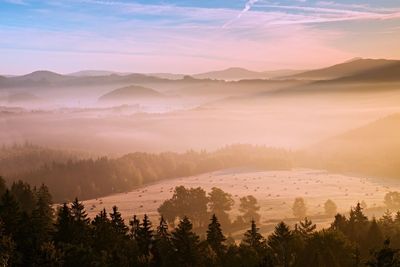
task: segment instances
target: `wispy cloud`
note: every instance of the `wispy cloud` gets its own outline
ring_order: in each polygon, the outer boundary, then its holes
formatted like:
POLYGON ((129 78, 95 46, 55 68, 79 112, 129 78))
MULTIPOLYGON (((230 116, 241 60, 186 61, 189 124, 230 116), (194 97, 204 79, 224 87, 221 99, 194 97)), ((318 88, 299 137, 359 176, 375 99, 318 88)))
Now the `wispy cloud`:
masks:
MULTIPOLYGON (((23 13, 17 12, 10 15, 9 21, 25 21, 25 23, 0 24, 0 52, 2 56, 0 71, 5 72, 12 66, 35 69, 40 68, 53 68, 58 64, 63 66, 68 71, 73 71, 77 68, 110 68, 122 71, 149 71, 199 72, 214 68, 224 68, 234 65, 257 69, 288 68, 308 68, 326 65, 356 56, 373 57, 377 52, 372 48, 379 38, 379 45, 383 46, 386 41, 380 34, 392 31, 400 17, 400 12, 394 8, 374 8, 367 5, 348 5, 331 2, 297 1, 280 1, 287 5, 265 0, 247 1, 245 7, 214 7, 184 6, 163 2, 138 3, 119 0, 77 0, 61 1, 47 0, 41 1, 41 5, 34 5, 35 1, 25 0, 29 4, 23 13), (353 48, 355 43, 368 48, 362 50, 353 48), (374 25, 373 29, 369 29, 366 23, 374 25), (364 45, 367 37, 370 46, 364 45), (363 23, 351 23, 350 21, 363 21, 363 23), (345 23, 332 23, 339 21, 349 21, 345 23), (352 31, 345 28, 351 24, 352 31), (49 12, 38 12, 45 9, 49 12)), ((398 48, 382 49, 379 57, 400 55, 398 48)), ((0 16, 4 16, 0 7, 0 16)))
POLYGON ((260 0, 248 0, 245 5, 245 6, 237 16, 233 19, 225 23, 222 27, 222 28, 226 28, 227 27, 235 21, 241 18, 246 12, 250 11, 250 10, 254 4, 258 2, 260 0))

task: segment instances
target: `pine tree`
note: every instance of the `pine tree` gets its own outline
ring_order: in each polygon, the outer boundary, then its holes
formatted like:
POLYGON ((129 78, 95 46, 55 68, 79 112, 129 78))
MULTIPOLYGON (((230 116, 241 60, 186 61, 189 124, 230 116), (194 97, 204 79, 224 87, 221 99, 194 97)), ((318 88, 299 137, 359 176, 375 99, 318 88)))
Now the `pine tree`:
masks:
POLYGON ((110 247, 109 244, 111 243, 115 243, 116 235, 110 220, 107 215, 107 213, 105 209, 103 207, 103 209, 100 213, 96 215, 92 222, 93 230, 94 248, 98 251, 106 250, 110 247))
POLYGON ((347 219, 344 215, 338 214, 334 216, 336 217, 335 218, 334 221, 331 225, 331 229, 342 232, 342 233, 346 234, 348 230, 348 223, 349 223, 347 219))
POLYGON ((168 230, 168 225, 163 216, 161 216, 159 224, 157 227, 156 232, 154 238, 154 245, 152 251, 154 258, 154 266, 173 266, 174 259, 173 258, 173 252, 171 242, 171 236, 168 230))
POLYGON ((52 198, 47 187, 43 183, 36 193, 36 199, 37 199, 35 207, 32 213, 32 223, 33 235, 35 236, 35 240, 37 248, 39 249, 43 242, 50 242, 50 236, 53 231, 54 211, 52 205, 52 198))
POLYGON ((225 249, 224 241, 225 242, 226 241, 226 237, 222 234, 221 226, 215 214, 213 214, 210 224, 208 225, 207 236, 207 241, 210 246, 216 253, 220 255, 225 249))
POLYGON ((191 222, 187 217, 183 217, 176 228, 172 233, 171 242, 172 240, 172 246, 175 251, 174 256, 176 260, 176 266, 189 267, 193 266, 197 266, 198 261, 200 260, 199 249, 199 236, 195 234, 192 230, 193 227, 191 222))
POLYGON ((128 231, 128 227, 126 226, 121 214, 116 206, 113 206, 112 209, 112 213, 110 213, 111 222, 111 226, 112 226, 116 234, 122 237, 124 237, 127 235, 128 231))
POLYGON ((393 218, 392 213, 390 210, 386 210, 383 215, 379 220, 379 224, 381 227, 383 234, 387 237, 394 236, 396 232, 395 225, 393 218))
POLYGON ((3 225, 3 231, 5 235, 16 235, 19 229, 19 222, 21 217, 20 210, 18 204, 15 199, 11 194, 9 190, 7 189, 1 198, 0 205, 0 220, 2 221, 3 225))
POLYGON ((162 239, 169 240, 170 238, 170 233, 168 231, 168 225, 163 216, 160 217, 160 222, 158 227, 157 228, 156 235, 157 239, 162 239))
POLYGON ((72 220, 71 234, 74 236, 73 241, 79 243, 86 243, 88 242, 89 234, 90 218, 89 220, 87 213, 83 204, 76 198, 72 203, 70 208, 71 212, 72 220))
POLYGON ((367 235, 368 246, 371 248, 376 248, 380 246, 384 240, 383 235, 375 218, 373 218, 371 223, 370 224, 369 229, 367 235))
POLYGON ((294 258, 294 251, 292 241, 293 243, 293 237, 292 233, 287 225, 283 221, 275 227, 274 233, 269 236, 268 241, 268 245, 271 250, 274 257, 274 261, 275 265, 280 266, 286 267, 290 266, 293 262, 294 258))
POLYGON ((368 219, 364 214, 362 210, 363 210, 360 203, 357 203, 356 207, 351 209, 350 212, 349 220, 348 224, 349 228, 347 233, 350 239, 351 240, 356 242, 360 244, 365 233, 368 223, 368 219))
POLYGON ((139 230, 137 234, 137 242, 143 256, 144 255, 147 259, 150 255, 150 251, 152 247, 153 241, 153 231, 151 228, 151 223, 147 215, 145 214, 142 222, 140 225, 139 230))
POLYGON ((397 211, 395 215, 394 221, 393 221, 395 225, 397 225, 399 228, 400 224, 400 211, 397 211))
POLYGON ((73 237, 71 236, 72 226, 72 218, 71 211, 67 204, 65 203, 58 209, 57 213, 57 217, 56 219, 55 228, 54 239, 56 243, 68 243, 73 237))
POLYGON ((242 243, 256 250, 257 251, 261 251, 265 246, 265 240, 263 236, 259 233, 259 228, 257 228, 255 220, 252 220, 251 223, 251 228, 245 232, 244 237, 242 241, 242 243))
POLYGON ((129 223, 130 227, 130 235, 132 239, 137 240, 140 227, 140 221, 135 214, 132 219, 131 219, 129 223))
POLYGON ((304 220, 305 221, 300 221, 297 229, 300 234, 303 238, 307 238, 311 236, 315 231, 316 229, 316 225, 312 223, 313 222, 306 217, 304 220))

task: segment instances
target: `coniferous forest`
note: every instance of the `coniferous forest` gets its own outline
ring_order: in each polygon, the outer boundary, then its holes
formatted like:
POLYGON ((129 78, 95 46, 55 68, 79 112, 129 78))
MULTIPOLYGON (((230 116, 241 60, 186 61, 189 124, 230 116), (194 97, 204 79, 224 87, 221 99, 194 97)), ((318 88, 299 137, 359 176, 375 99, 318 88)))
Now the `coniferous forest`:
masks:
POLYGON ((204 266, 273 267, 365 266, 378 267, 400 266, 400 211, 393 216, 388 210, 381 218, 368 218, 364 215, 362 206, 358 203, 350 210, 349 214, 336 214, 330 227, 319 231, 312 221, 306 218, 301 220, 292 228, 283 222, 277 223, 273 231, 267 236, 262 235, 257 225, 259 217, 256 206, 256 201, 249 196, 241 199, 241 208, 245 215, 242 219, 247 226, 241 240, 235 240, 224 229, 232 230, 225 213, 229 208, 229 198, 222 190, 214 189, 210 195, 209 209, 201 217, 192 207, 190 217, 183 214, 171 216, 171 207, 182 208, 181 195, 187 195, 186 202, 198 201, 199 188, 189 190, 177 187, 172 198, 159 207, 159 220, 151 221, 147 215, 140 217, 133 214, 130 220, 126 223, 116 206, 108 211, 104 209, 93 218, 89 218, 82 203, 77 198, 71 203, 65 203, 54 209, 51 194, 45 185, 31 188, 28 184, 21 182, 14 183, 10 189, 6 187, 3 178, 0 182, 0 266, 52 266, 175 266, 189 267, 204 266), (209 216, 206 222, 202 221, 207 214, 209 216))

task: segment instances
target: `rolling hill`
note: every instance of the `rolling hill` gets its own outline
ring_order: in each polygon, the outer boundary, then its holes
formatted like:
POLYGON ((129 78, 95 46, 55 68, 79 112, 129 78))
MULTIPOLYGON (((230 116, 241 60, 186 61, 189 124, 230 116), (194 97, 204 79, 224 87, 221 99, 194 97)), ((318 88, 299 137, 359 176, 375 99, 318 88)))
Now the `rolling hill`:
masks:
POLYGON ((63 75, 48 71, 36 71, 29 74, 19 76, 7 77, 0 82, 0 87, 17 88, 41 87, 72 86, 87 86, 111 84, 120 84, 127 83, 125 84, 140 83, 157 83, 161 82, 165 83, 171 80, 169 80, 142 74, 137 74, 121 75, 113 74, 106 76, 75 76, 63 75))
POLYGON ((396 114, 378 120, 364 126, 360 127, 319 143, 314 146, 307 151, 311 165, 314 167, 324 168, 332 171, 345 172, 349 172, 377 177, 392 178, 399 178, 400 154, 400 114, 396 114))
POLYGON ((152 89, 140 86, 133 85, 114 90, 104 95, 99 98, 99 102, 108 102, 121 101, 125 103, 127 101, 137 100, 144 99, 158 99, 163 97, 163 95, 152 89))
POLYGON ((303 71, 293 70, 283 70, 269 71, 261 72, 253 71, 242 68, 236 68, 230 68, 222 70, 203 73, 193 75, 194 78, 199 79, 206 79, 225 80, 230 81, 228 80, 233 80, 266 79, 276 78, 282 76, 288 75, 292 75, 303 71))
POLYGON ((309 71, 294 75, 288 76, 285 78, 308 80, 330 80, 337 79, 345 77, 357 77, 357 75, 363 75, 368 73, 372 74, 386 68, 391 68, 400 64, 400 61, 395 60, 375 59, 357 59, 355 60, 349 61, 339 64, 325 68, 309 71))
POLYGON ((120 75, 128 75, 131 73, 124 73, 112 71, 102 70, 85 70, 76 72, 72 73, 69 73, 68 76, 81 77, 90 77, 101 76, 120 75))
POLYGON ((387 82, 400 81, 400 61, 396 61, 377 68, 364 71, 350 76, 337 79, 337 81, 352 82, 356 82, 360 81, 365 82, 387 82))

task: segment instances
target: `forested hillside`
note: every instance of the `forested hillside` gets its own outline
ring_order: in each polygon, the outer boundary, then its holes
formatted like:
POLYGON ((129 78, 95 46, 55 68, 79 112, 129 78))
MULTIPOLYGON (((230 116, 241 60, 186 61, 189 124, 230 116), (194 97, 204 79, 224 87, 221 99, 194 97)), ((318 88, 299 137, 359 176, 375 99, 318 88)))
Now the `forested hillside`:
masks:
MULTIPOLYGON (((246 145, 236 145, 224 148, 214 152, 198 152, 190 151, 182 154, 174 153, 151 154, 147 153, 133 153, 117 158, 110 158, 104 157, 96 159, 86 159, 54 162, 50 161, 38 168, 33 168, 29 171, 8 176, 3 175, 7 181, 20 179, 33 185, 40 186, 43 182, 50 188, 56 202, 69 201, 76 197, 83 199, 94 198, 118 192, 125 192, 141 185, 165 179, 181 177, 229 168, 246 167, 265 169, 286 169, 291 167, 290 154, 284 150, 246 145)), ((16 166, 21 161, 15 161, 16 166)), ((36 157, 32 157, 33 162, 36 157)))

